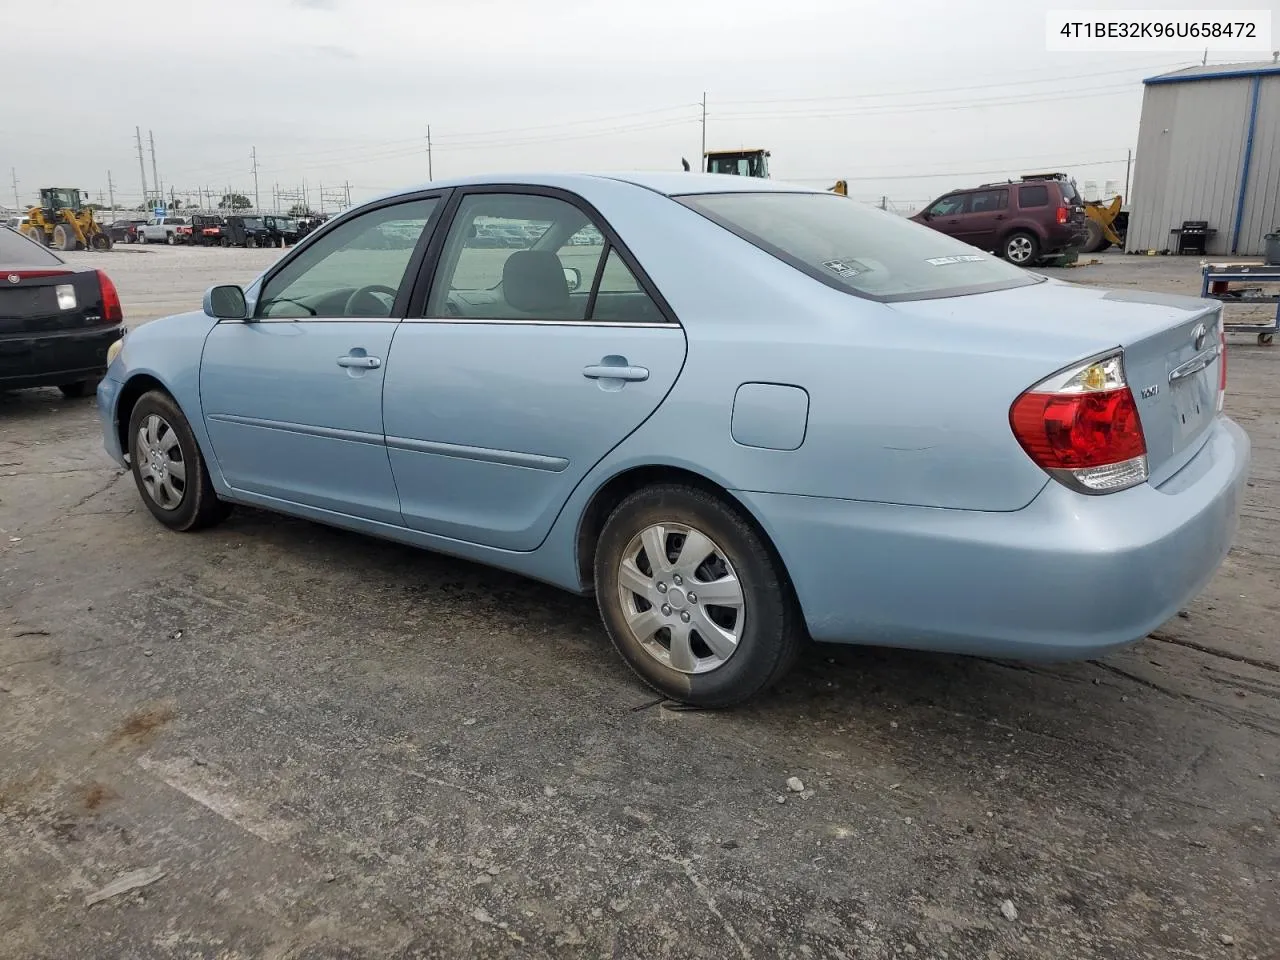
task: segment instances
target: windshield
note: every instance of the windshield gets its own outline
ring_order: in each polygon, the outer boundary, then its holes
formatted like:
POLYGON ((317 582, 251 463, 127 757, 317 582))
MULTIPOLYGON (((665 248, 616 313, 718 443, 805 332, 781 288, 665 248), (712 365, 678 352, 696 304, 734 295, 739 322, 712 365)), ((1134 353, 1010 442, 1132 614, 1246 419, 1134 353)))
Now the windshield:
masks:
POLYGON ((676 199, 727 229, 823 283, 860 296, 886 301, 953 296, 1015 287, 1041 282, 1039 278, 972 246, 894 214, 881 211, 839 195, 824 193, 734 193, 683 196, 676 199))
POLYGON ((243 223, 246 229, 257 230, 265 229, 263 221, 257 218, 244 218, 243 223))

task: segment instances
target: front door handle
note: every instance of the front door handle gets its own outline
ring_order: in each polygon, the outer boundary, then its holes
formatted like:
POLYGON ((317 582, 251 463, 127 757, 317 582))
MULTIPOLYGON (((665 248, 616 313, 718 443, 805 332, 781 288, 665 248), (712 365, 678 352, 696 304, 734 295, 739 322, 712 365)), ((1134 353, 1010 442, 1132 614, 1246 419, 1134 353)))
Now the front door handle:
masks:
POLYGON ((584 377, 597 380, 619 380, 635 382, 646 381, 650 375, 647 368, 637 366, 619 365, 594 364, 586 366, 583 370, 584 377))
POLYGON ((340 367, 364 369, 375 369, 381 366, 381 362, 380 358, 369 356, 360 356, 348 355, 337 358, 337 363, 340 367))

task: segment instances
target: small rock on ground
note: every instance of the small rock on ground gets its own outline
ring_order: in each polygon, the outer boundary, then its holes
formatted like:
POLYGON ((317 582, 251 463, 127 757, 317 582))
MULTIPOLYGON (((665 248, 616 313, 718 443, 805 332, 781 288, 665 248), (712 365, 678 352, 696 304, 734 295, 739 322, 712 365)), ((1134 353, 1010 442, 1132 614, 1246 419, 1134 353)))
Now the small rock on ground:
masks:
POLYGON ((1018 919, 1018 912, 1015 906, 1011 900, 1005 899, 1000 906, 1000 911, 1006 920, 1013 922, 1018 919))

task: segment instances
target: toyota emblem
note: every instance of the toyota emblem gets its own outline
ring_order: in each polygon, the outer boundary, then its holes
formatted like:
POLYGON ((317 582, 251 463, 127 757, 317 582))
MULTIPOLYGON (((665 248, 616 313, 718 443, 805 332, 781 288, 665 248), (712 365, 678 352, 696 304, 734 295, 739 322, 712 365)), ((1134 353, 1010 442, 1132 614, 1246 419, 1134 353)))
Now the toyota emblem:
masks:
POLYGON ((1204 346, 1207 334, 1205 325, 1202 323, 1197 325, 1194 331, 1194 348, 1198 351, 1202 350, 1204 346))
POLYGON ((21 277, 17 274, 9 274, 7 279, 10 283, 15 284, 20 283, 21 277))

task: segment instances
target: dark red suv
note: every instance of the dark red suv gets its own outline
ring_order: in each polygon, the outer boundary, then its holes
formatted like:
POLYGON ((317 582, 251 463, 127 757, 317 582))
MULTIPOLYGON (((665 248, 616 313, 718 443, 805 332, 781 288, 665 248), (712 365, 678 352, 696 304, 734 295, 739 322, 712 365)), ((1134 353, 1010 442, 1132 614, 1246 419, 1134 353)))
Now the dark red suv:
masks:
POLYGON ((993 251, 1018 266, 1032 266, 1044 259, 1067 253, 1083 244, 1086 234, 1086 218, 1081 199, 1072 182, 1063 174, 1037 174, 1022 177, 1020 181, 986 184, 975 188, 950 192, 936 200, 911 219, 984 250, 993 251))

